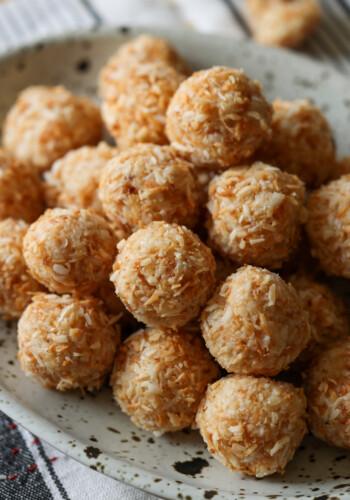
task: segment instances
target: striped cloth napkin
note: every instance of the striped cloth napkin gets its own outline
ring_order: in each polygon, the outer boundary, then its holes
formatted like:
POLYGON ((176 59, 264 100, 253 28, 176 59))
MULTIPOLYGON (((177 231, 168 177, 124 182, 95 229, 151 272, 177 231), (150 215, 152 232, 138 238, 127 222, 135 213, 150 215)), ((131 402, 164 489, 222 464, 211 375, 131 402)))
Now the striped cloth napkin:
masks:
MULTIPOLYGON (((238 38, 249 38, 249 32, 242 13, 243 0, 21 0, 10 0, 0 3, 0 55, 9 49, 30 43, 41 38, 92 28, 101 25, 158 25, 176 27, 182 26, 204 32, 225 34, 238 38)), ((0 412, 0 500, 94 500, 98 499, 151 500, 155 497, 97 473, 64 455, 34 436, 0 412)), ((308 40, 302 50, 308 54, 330 64, 342 72, 350 73, 350 0, 321 0, 325 16, 321 26, 308 40)))

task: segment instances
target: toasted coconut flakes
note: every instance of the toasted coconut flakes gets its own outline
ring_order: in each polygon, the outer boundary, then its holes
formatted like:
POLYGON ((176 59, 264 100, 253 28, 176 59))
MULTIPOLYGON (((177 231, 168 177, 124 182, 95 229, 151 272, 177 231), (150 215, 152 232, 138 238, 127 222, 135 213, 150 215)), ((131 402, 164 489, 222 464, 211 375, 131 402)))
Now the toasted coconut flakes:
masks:
POLYGON ((86 97, 76 97, 61 86, 56 87, 32 86, 21 92, 16 102, 7 115, 3 127, 3 145, 8 150, 20 161, 37 171, 42 172, 50 168, 53 162, 64 155, 69 151, 85 145, 95 145, 102 137, 102 122, 99 110, 93 102, 86 97))
POLYGON ((53 209, 45 212, 35 223, 31 225, 24 239, 24 256, 31 274, 40 282, 45 285, 52 291, 63 293, 67 291, 85 293, 95 290, 100 284, 108 278, 116 251, 115 245, 116 240, 106 220, 91 211, 83 209, 53 209))
POLYGON ((89 390, 100 388, 107 374, 111 370, 116 349, 120 340, 118 330, 110 326, 108 317, 101 308, 98 300, 90 297, 79 299, 66 295, 61 297, 51 294, 41 294, 36 296, 21 317, 18 327, 19 359, 21 363, 21 367, 27 375, 34 377, 41 385, 63 391, 70 389, 85 387, 89 390), (90 318, 89 322, 86 321, 86 316, 90 318))
POLYGON ((303 183, 295 176, 282 172, 278 169, 256 161, 252 167, 233 168, 214 178, 209 185, 208 216, 207 225, 209 233, 210 245, 239 264, 249 263, 272 269, 280 267, 284 261, 288 259, 290 254, 297 244, 299 237, 305 191, 303 183))
POLYGON ((245 374, 268 375, 275 375, 294 361, 307 344, 310 337, 310 328, 307 315, 303 310, 296 293, 292 286, 287 284, 277 275, 266 270, 250 266, 246 266, 227 278, 225 282, 217 288, 216 292, 203 311, 201 317, 201 329, 207 346, 214 357, 223 368, 230 372, 245 374), (271 301, 271 289, 274 297, 273 305, 271 301))
POLYGON ((131 313, 139 320, 150 326, 160 326, 176 328, 183 325, 196 316, 209 297, 214 285, 215 262, 209 248, 204 245, 195 234, 185 227, 163 222, 154 222, 146 228, 139 230, 118 245, 119 253, 115 262, 111 279, 115 286, 119 296, 131 313))
POLYGON ((219 369, 210 356, 197 332, 191 333, 185 329, 178 332, 168 329, 147 329, 136 332, 125 341, 119 351, 115 361, 111 382, 115 399, 124 412, 128 414, 136 425, 157 435, 180 430, 192 424, 201 398, 209 382, 213 380, 219 376, 219 369))
POLYGON ((320 354, 306 374, 305 379, 305 389, 308 400, 309 423, 313 434, 333 445, 344 447, 350 450, 350 339, 348 338, 336 343, 320 354))
POLYGON ((109 162, 102 175, 99 194, 105 212, 110 220, 124 228, 125 232, 130 233, 136 229, 147 225, 153 221, 162 220, 172 223, 173 222, 191 227, 195 224, 198 215, 197 200, 197 187, 193 177, 191 165, 180 158, 176 154, 169 146, 145 145, 140 145, 121 151, 117 157, 109 162))
POLYGON ((293 456, 296 449, 300 444, 307 430, 306 423, 306 401, 302 389, 298 389, 287 383, 277 382, 264 378, 257 378, 246 376, 230 375, 210 385, 199 407, 196 418, 196 422, 209 450, 216 458, 230 469, 258 477, 263 477, 277 472, 282 474, 286 465, 293 456))
POLYGON ((272 113, 270 105, 264 100, 259 83, 249 79, 242 71, 224 67, 215 67, 195 73, 181 84, 168 107, 166 131, 172 145, 180 154, 189 159, 197 166, 208 166, 212 169, 226 168, 240 162, 252 154, 268 136, 270 132, 269 126, 272 113))
POLYGON ((308 204, 308 219, 306 227, 309 239, 312 249, 312 255, 318 258, 322 267, 328 274, 332 274, 350 279, 350 173, 322 187, 311 194, 308 204))

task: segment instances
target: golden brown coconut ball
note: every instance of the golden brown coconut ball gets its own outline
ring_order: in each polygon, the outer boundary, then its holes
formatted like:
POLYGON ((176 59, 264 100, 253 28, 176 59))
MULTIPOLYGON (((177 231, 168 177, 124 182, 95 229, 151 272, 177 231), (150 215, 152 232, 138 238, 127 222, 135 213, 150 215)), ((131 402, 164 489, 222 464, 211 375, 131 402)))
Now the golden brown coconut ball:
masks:
POLYGON ((259 477, 263 477, 277 472, 283 474, 287 464, 292 458, 307 431, 306 420, 306 401, 303 391, 288 383, 275 381, 265 378, 258 378, 246 376, 230 375, 210 385, 199 407, 196 418, 196 422, 211 454, 231 470, 259 477))
POLYGON ((308 236, 312 249, 312 255, 319 259, 321 266, 326 273, 350 279, 350 173, 322 187, 311 194, 308 204, 308 221, 306 227, 308 236))
POLYGON ((201 317, 201 329, 207 346, 213 356, 221 366, 229 372, 245 374, 273 376, 289 366, 306 346, 310 338, 310 328, 307 315, 304 311, 293 286, 285 282, 278 275, 267 270, 250 266, 245 266, 227 278, 225 282, 219 286, 203 311, 201 317))
POLYGON ((338 342, 325 351, 320 355, 307 373, 305 379, 305 391, 307 395, 308 403, 309 422, 312 433, 316 436, 324 440, 333 445, 344 447, 350 449, 350 339, 346 339, 338 342))
POLYGON ((208 216, 207 225, 211 245, 222 254, 227 256, 239 264, 247 263, 273 269, 279 267, 286 261, 297 244, 299 238, 301 222, 305 219, 306 212, 303 206, 305 194, 305 188, 299 178, 257 161, 252 167, 233 168, 214 178, 209 187, 208 216))
POLYGON ((121 46, 117 52, 110 58, 102 69, 99 76, 99 94, 103 99, 108 98, 109 94, 114 92, 114 86, 117 72, 121 68, 127 68, 131 66, 136 66, 140 64, 155 63, 159 62, 165 64, 186 75, 190 73, 190 71, 187 64, 168 41, 162 38, 153 36, 146 34, 142 34, 121 46))
POLYGON ((215 67, 195 73, 182 83, 172 99, 167 112, 167 122, 166 131, 172 145, 179 153, 199 166, 207 166, 213 169, 219 169, 226 168, 239 163, 253 153, 269 135, 272 110, 262 94, 260 84, 247 77, 242 71, 226 67, 215 67))
POLYGON ((140 321, 144 322, 147 326, 177 328, 184 325, 197 315, 200 309, 207 301, 212 291, 215 281, 215 261, 209 248, 201 242, 198 236, 184 226, 162 222, 155 222, 145 228, 138 231, 118 244, 119 253, 115 262, 111 279, 115 286, 119 296, 130 312, 140 321))
POLYGON ((18 324, 18 339, 19 349, 18 356, 23 371, 45 387, 62 391, 78 388, 92 390, 100 388, 106 376, 111 371, 120 333, 109 324, 109 319, 95 298, 74 298, 68 295, 59 296, 54 294, 40 294, 34 298, 33 302, 27 307, 18 324))
POLYGON ((289 280, 296 290, 304 310, 308 312, 311 331, 311 339, 306 349, 301 354, 303 360, 309 360, 317 355, 322 349, 326 348, 332 343, 336 341, 350 336, 348 313, 340 296, 336 295, 330 287, 325 284, 317 282, 304 273, 299 273, 294 275, 290 276, 289 280))
POLYGON ((60 293, 75 292, 82 294, 93 292, 103 282, 108 279, 116 253, 116 239, 106 220, 88 209, 53 209, 47 211, 34 223, 30 227, 24 239, 24 256, 30 272, 38 281, 46 286, 51 291, 60 293))
POLYGON ((121 346, 116 357, 111 380, 114 397, 121 409, 131 417, 131 421, 139 427, 151 432, 158 436, 166 432, 174 432, 190 426, 193 422, 201 399, 209 383, 219 376, 220 370, 206 349, 199 335, 185 330, 177 332, 169 329, 156 328, 149 328, 144 330, 139 330, 128 338, 121 346))
POLYGON ((297 175, 310 187, 317 187, 329 179, 334 169, 335 161, 335 148, 330 127, 323 113, 308 100, 285 101, 277 99, 273 102, 272 133, 271 140, 267 142, 262 151, 257 153, 257 159, 261 159, 290 173, 297 175))
POLYGON ((104 212, 112 222, 123 227, 127 234, 154 221, 163 221, 185 225, 189 227, 194 226, 198 216, 197 187, 192 172, 191 165, 179 158, 169 146, 159 146, 151 144, 145 144, 132 147, 122 151, 112 160, 108 164, 102 173, 99 193, 104 212))
POLYGON ((54 163, 51 170, 45 173, 44 177, 45 181, 44 188, 46 201, 49 207, 80 208, 89 208, 102 215, 102 210, 101 203, 98 197, 98 188, 102 170, 107 164, 117 153, 117 149, 109 147, 106 143, 100 143, 97 147, 85 146, 76 150, 68 152, 65 156, 54 163))
POLYGON ((40 173, 50 168, 54 161, 62 157, 69 151, 85 145, 96 145, 102 137, 102 121, 98 107, 88 97, 77 97, 63 87, 32 86, 21 92, 6 118, 3 127, 3 134, 2 139, 4 147, 8 150, 21 162, 28 165, 40 173))
POLYGON ((109 131, 116 141, 118 146, 125 148, 138 143, 168 144, 168 139, 165 132, 166 111, 170 101, 178 87, 185 77, 173 68, 163 63, 158 62, 154 63, 142 64, 127 67, 122 67, 117 70, 114 75, 113 87, 109 89, 108 97, 102 103, 102 116, 109 131))
POLYGON ((0 147, 0 219, 12 218, 17 219, 21 219, 27 222, 32 222, 37 219, 43 210, 43 199, 40 179, 33 170, 21 164, 10 154, 5 150, 0 147))
POLYGON ((29 273, 23 255, 23 238, 27 231, 29 226, 26 222, 9 218, 0 222, 0 315, 6 319, 19 317, 30 302, 36 293, 45 291, 44 287, 35 280, 29 273))
POLYGON ((255 40, 262 44, 267 45, 287 47, 298 47, 320 23, 322 15, 321 9, 317 1, 313 0, 246 0, 245 5, 246 9, 246 19, 250 27, 255 40))

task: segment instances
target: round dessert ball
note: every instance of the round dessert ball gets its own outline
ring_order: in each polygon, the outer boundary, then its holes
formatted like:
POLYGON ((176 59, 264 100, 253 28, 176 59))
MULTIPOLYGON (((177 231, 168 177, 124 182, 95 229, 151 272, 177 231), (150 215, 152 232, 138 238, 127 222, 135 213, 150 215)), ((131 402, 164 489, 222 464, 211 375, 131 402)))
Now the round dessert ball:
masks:
POLYGON ((271 140, 267 142, 265 147, 258 159, 264 159, 271 164, 290 173, 297 175, 310 187, 318 187, 330 177, 334 169, 335 159, 335 148, 331 130, 326 118, 321 111, 307 100, 284 101, 277 98, 273 103, 272 132, 271 140))
POLYGON ((75 298, 69 295, 41 294, 34 298, 33 302, 27 307, 18 324, 18 340, 19 348, 18 357, 23 371, 45 387, 62 391, 78 388, 92 390, 100 388, 105 379, 107 374, 111 371, 116 350, 119 340, 119 332, 110 325, 109 319, 100 306, 98 300, 90 297, 82 298, 75 298))
POLYGON ((111 278, 121 299, 130 312, 140 321, 144 322, 147 326, 177 328, 184 325, 197 315, 200 309, 207 301, 213 289, 215 281, 215 261, 209 248, 201 242, 198 236, 184 226, 162 222, 155 222, 145 228, 137 231, 126 240, 121 241, 118 245, 119 253, 115 261, 111 278))
POLYGON ((310 328, 307 316, 303 309, 296 292, 292 285, 285 282, 277 275, 267 270, 250 266, 245 266, 227 278, 225 282, 219 286, 203 311, 201 317, 201 329, 207 346, 213 356, 221 366, 229 372, 251 375, 260 375, 273 376, 289 366, 306 346, 310 338, 310 328))
POLYGON ((87 146, 68 152, 64 157, 56 161, 50 170, 44 174, 45 183, 44 186, 46 203, 51 207, 80 208, 89 208, 102 215, 102 210, 101 203, 98 197, 98 188, 102 169, 107 165, 108 161, 114 157, 117 153, 116 148, 111 148, 107 144, 102 142, 97 147, 87 146))
POLYGON ((92 292, 104 281, 108 279, 116 253, 116 239, 106 220, 88 209, 49 209, 34 223, 30 227, 24 239, 23 245, 24 249, 24 256, 30 272, 38 281, 46 286, 51 291, 60 293, 73 292, 84 294, 92 292))
POLYGON ((312 0, 246 0, 245 4, 246 8, 246 19, 252 31, 255 40, 262 44, 269 45, 287 47, 296 47, 300 45, 319 24, 321 20, 322 14, 318 1, 312 0))
POLYGON ((308 221, 306 227, 308 236, 312 249, 312 255, 319 259, 321 266, 326 273, 350 279, 350 173, 322 187, 311 194, 308 203, 308 221))
POLYGON ((331 176, 331 180, 334 180, 339 178, 344 175, 349 174, 350 174, 350 156, 346 156, 336 160, 331 176))
POLYGON ((114 93, 113 89, 115 80, 115 74, 120 68, 134 66, 142 64, 161 62, 172 67, 179 72, 188 75, 190 71, 187 64, 168 41, 162 38, 153 36, 146 34, 142 34, 121 46, 117 52, 110 58, 102 69, 99 76, 99 93, 102 98, 107 98, 110 92, 114 93))
POLYGON ((166 111, 170 101, 178 87, 185 77, 169 65, 159 62, 119 67, 113 75, 113 84, 109 86, 108 96, 102 103, 102 115, 105 123, 110 133, 114 138, 119 146, 124 148, 139 143, 169 144, 165 131, 166 111))
POLYGON ((287 464, 292 458, 307 431, 306 420, 306 401, 303 391, 288 383, 274 381, 267 378, 257 378, 248 376, 230 375, 210 385, 200 404, 196 418, 196 422, 211 454, 231 470, 235 470, 253 476, 262 477, 275 473, 283 473, 287 464))
POLYGON ((199 403, 209 383, 219 376, 220 370, 206 349, 199 335, 185 330, 177 331, 169 329, 153 328, 139 330, 124 341, 117 354, 114 365, 111 381, 114 397, 122 410, 130 416, 133 423, 142 428, 153 433, 158 436, 166 432, 175 432, 187 427, 193 423, 199 403))
POLYGON ((43 199, 40 179, 31 169, 24 165, 19 163, 14 157, 5 150, 0 147, 0 219, 12 218, 17 219, 21 219, 27 222, 32 222, 37 219, 43 210, 43 199))
POLYGON ((350 338, 338 342, 322 353, 308 371, 305 378, 305 391, 307 395, 308 403, 309 424, 313 434, 333 445, 344 447, 350 449, 350 338))
POLYGON ((4 147, 8 150, 20 161, 30 166, 38 172, 42 172, 50 168, 54 161, 63 156, 70 150, 78 148, 84 145, 96 145, 102 137, 102 121, 98 107, 88 97, 77 97, 63 87, 32 86, 27 88, 19 94, 16 102, 10 110, 4 122, 2 139, 4 147))
POLYGON ((288 260, 299 239, 301 222, 305 219, 306 212, 303 206, 305 195, 305 188, 299 178, 257 161, 252 167, 243 167, 230 169, 213 179, 209 186, 208 217, 207 224, 211 246, 237 263, 242 264, 247 263, 272 269, 280 267, 284 261, 288 260))
POLYGON ((210 69, 197 72, 182 83, 172 99, 167 112, 167 120, 166 131, 173 147, 196 165, 219 169, 226 168, 239 163, 251 155, 269 135, 272 111, 261 92, 261 88, 259 83, 248 78, 242 71, 226 67, 214 67, 210 69))
POLYGON ((129 234, 135 230, 149 224, 154 221, 163 221, 180 224, 190 227, 194 226, 198 216, 197 189, 190 164, 179 158, 169 146, 159 146, 151 144, 142 144, 122 151, 112 160, 108 164, 102 173, 100 187, 100 197, 104 211, 111 221, 121 226, 129 234))
POLYGON ((36 293, 45 291, 44 287, 40 284, 29 274, 23 255, 22 247, 23 243, 23 238, 28 229, 29 225, 22 220, 17 220, 9 218, 0 222, 0 314, 4 319, 18 318, 30 302, 36 293))
POLYGON ((304 310, 308 312, 311 331, 311 339, 306 349, 301 354, 302 358, 306 361, 317 355, 319 351, 327 347, 333 342, 350 336, 350 329, 348 313, 340 296, 336 295, 334 291, 327 285, 316 281, 303 272, 290 276, 289 280, 296 290, 304 310))

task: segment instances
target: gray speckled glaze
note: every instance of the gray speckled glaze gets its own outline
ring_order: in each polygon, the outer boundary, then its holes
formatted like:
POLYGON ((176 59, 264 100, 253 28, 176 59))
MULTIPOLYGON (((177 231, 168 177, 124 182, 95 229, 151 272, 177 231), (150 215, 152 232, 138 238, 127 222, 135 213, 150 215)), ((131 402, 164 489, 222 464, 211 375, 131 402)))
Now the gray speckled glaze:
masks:
MULTIPOLYGON (((162 497, 177 499, 209 499, 308 498, 337 499, 350 497, 350 452, 330 446, 308 436, 283 476, 274 476, 261 480, 242 476, 229 471, 209 455, 198 433, 194 431, 185 431, 156 438, 132 425, 128 418, 113 404, 111 392, 107 387, 99 393, 82 396, 78 391, 62 394, 42 388, 23 375, 16 357, 16 324, 0 322, 0 409, 34 433, 65 453, 99 471, 162 497)), ((74 92, 93 94, 96 90, 96 81, 99 69, 120 44, 142 31, 146 31, 167 37, 190 62, 195 70, 220 64, 244 68, 248 75, 261 81, 268 99, 278 96, 288 99, 308 97, 324 110, 333 128, 339 154, 350 154, 349 132, 350 116, 350 81, 329 68, 298 55, 275 49, 267 49, 253 44, 220 37, 206 36, 190 32, 177 32, 151 28, 137 29, 120 28, 111 30, 77 34, 73 37, 46 41, 7 55, 0 60, 0 122, 13 102, 18 91, 31 84, 64 84, 74 92)))

